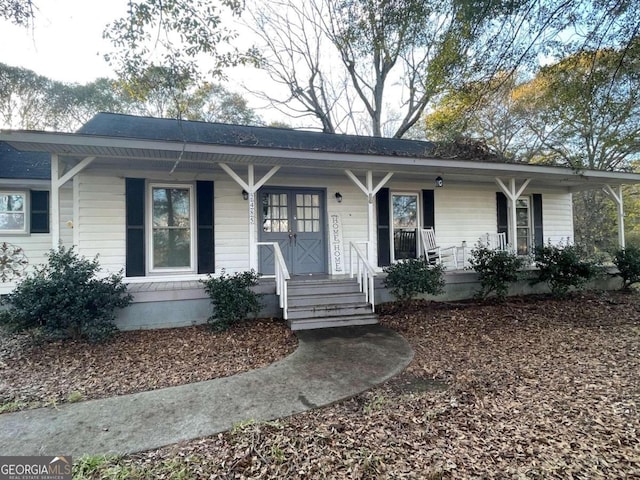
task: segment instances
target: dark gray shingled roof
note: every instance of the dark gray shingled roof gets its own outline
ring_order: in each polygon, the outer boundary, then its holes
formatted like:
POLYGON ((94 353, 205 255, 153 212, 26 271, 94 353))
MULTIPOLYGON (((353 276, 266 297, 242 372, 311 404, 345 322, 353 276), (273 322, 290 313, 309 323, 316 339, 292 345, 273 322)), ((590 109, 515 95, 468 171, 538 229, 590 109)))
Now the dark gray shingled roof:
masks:
POLYGON ((43 152, 23 152, 15 149, 5 142, 0 142, 0 178, 15 179, 29 179, 46 180, 50 179, 50 154, 43 152))
POLYGON ((343 153, 372 154, 388 156, 421 157, 433 156, 435 145, 431 142, 362 136, 322 133, 281 128, 246 126, 183 120, 155 118, 109 113, 98 113, 77 131, 82 134, 128 138, 237 146, 343 153))

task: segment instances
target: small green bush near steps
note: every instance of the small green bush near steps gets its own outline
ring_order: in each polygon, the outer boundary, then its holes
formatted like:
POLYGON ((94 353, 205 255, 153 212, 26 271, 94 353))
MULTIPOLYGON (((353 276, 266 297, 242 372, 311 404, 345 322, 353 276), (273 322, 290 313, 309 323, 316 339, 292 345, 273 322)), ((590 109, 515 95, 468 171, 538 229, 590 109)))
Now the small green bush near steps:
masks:
POLYGON ((224 268, 218 277, 208 276, 207 279, 201 281, 204 285, 205 292, 210 296, 213 307, 213 312, 208 321, 211 328, 217 331, 227 330, 233 324, 246 319, 250 314, 257 315, 261 309, 260 295, 251 289, 258 284, 258 275, 254 270, 232 274, 226 274, 224 268))
POLYGON ((622 289, 629 289, 631 285, 640 281, 640 248, 633 246, 627 246, 626 248, 617 250, 614 255, 613 262, 616 266, 619 272, 618 274, 622 279, 623 282, 622 289))
POLYGON ((443 292, 445 284, 444 275, 444 267, 439 264, 433 265, 425 258, 412 259, 404 260, 389 266, 383 268, 387 276, 384 281, 386 287, 390 288, 390 293, 400 301, 405 302, 412 300, 419 294, 424 294, 437 295, 443 292))

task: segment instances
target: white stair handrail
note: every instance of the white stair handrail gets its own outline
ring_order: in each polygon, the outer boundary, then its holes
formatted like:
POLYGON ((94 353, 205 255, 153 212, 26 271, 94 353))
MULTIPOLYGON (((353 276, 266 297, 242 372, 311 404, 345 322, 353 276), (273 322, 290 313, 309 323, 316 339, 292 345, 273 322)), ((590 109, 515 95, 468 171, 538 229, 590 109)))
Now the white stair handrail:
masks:
MULTIPOLYGON (((366 301, 372 305, 372 311, 375 311, 375 306, 374 291, 375 293, 374 277, 377 275, 375 270, 360 247, 355 242, 350 242, 350 277, 354 278, 354 273, 357 278, 361 293, 365 293, 366 301), (355 272, 354 269, 354 260, 355 262, 355 272)), ((369 243, 367 242, 359 242, 362 243, 369 243)))
POLYGON ((257 242, 257 246, 271 246, 274 251, 274 274, 276 285, 276 293, 279 298, 279 305, 283 312, 284 321, 288 319, 288 292, 287 283, 290 278, 289 272, 281 250, 277 242, 257 242))

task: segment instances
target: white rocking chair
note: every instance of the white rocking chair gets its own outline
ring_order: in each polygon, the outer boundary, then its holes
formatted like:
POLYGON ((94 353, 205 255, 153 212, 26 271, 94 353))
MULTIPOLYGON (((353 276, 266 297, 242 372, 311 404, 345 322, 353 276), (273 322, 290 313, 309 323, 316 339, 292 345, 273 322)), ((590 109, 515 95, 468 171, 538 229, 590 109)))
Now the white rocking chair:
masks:
POLYGON ((488 233, 484 235, 480 238, 480 243, 490 249, 495 250, 502 251, 506 251, 508 248, 506 240, 506 233, 502 232, 503 233, 488 233))
POLYGON ((443 247, 438 246, 436 240, 434 228, 429 228, 427 229, 420 229, 419 232, 423 254, 430 264, 441 264, 447 268, 458 269, 457 251, 456 247, 443 247))

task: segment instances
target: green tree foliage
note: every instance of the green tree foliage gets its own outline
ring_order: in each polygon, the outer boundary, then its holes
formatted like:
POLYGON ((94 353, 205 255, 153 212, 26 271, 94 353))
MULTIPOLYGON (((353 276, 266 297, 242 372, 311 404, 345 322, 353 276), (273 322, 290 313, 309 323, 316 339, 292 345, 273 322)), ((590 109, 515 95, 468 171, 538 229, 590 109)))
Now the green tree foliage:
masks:
POLYGON ((227 329, 233 324, 246 319, 250 314, 257 315, 261 310, 260 296, 251 289, 258 284, 258 276, 256 272, 250 271, 227 275, 223 269, 221 273, 217 278, 209 275, 206 280, 201 281, 204 285, 205 292, 210 296, 214 311, 208 320, 209 325, 216 331, 222 331, 227 329))
POLYGON ((178 83, 188 81, 195 81, 200 77, 201 69, 200 64, 209 65, 209 74, 214 78, 222 78, 223 68, 243 62, 248 58, 228 45, 238 35, 224 20, 223 15, 239 16, 244 6, 244 2, 236 0, 139 0, 135 2, 129 2, 127 14, 108 25, 104 32, 103 36, 111 42, 114 48, 113 52, 104 57, 115 68, 118 75, 132 87, 137 87, 153 67, 160 67, 169 70, 178 83))
POLYGON ((116 309, 124 308, 130 304, 132 299, 120 275, 111 275, 105 278, 98 278, 100 267, 97 257, 91 260, 79 256, 71 249, 60 248, 50 251, 47 264, 40 267, 34 273, 27 276, 3 301, 8 308, 0 313, 0 322, 5 324, 15 331, 41 329, 48 338, 76 339, 84 339, 97 342, 106 340, 117 330, 114 323, 116 309))
POLYGON ((126 113, 132 110, 131 99, 118 89, 114 82, 104 77, 84 85, 72 84, 55 81, 24 68, 14 67, 0 63, 0 125, 7 128, 70 131, 75 130, 99 111, 108 111, 126 113))
POLYGON ((416 259, 408 259, 383 268, 387 275, 384 281, 385 286, 389 288, 392 295, 402 302, 407 302, 413 299, 419 294, 437 295, 443 292, 445 284, 444 275, 444 268, 441 264, 431 265, 427 259, 421 258, 416 259))
POLYGON ((168 69, 151 67, 145 76, 136 80, 137 84, 133 89, 125 82, 101 78, 83 85, 58 82, 37 74, 27 69, 0 64, 0 126, 7 128, 70 131, 75 131, 97 113, 103 111, 159 117, 179 118, 249 125, 261 125, 263 120, 248 105, 244 97, 217 84, 205 84, 198 86, 188 78, 179 84, 168 69))

